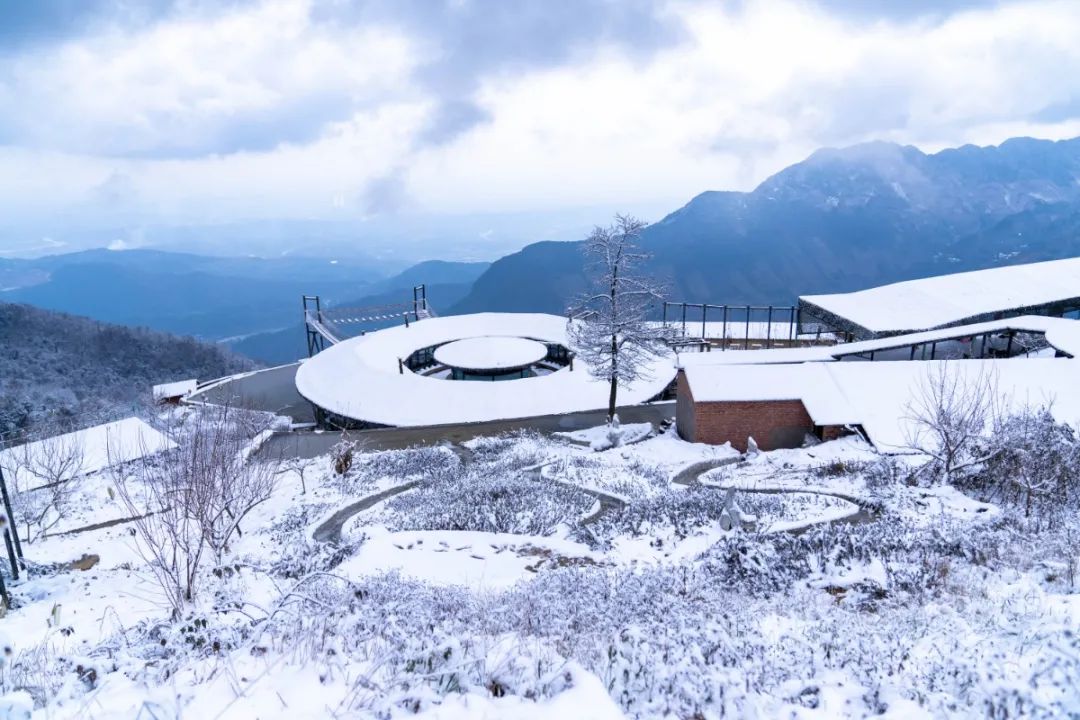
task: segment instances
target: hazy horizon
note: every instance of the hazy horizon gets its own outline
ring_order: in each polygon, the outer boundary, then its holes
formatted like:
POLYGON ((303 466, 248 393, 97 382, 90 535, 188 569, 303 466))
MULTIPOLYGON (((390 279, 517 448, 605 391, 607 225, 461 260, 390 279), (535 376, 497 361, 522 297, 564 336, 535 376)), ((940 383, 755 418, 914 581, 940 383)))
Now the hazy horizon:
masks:
POLYGON ((29 256, 94 247, 156 247, 228 255, 332 254, 343 250, 458 259, 492 259, 536 240, 572 240, 619 209, 656 221, 705 190, 746 190, 817 149, 881 140, 914 145, 927 152, 969 143, 988 145, 1021 135, 1052 139, 1080 136, 1080 6, 1065 2, 863 2, 775 0, 497 3, 478 0, 435 2, 276 0, 149 2, 44 0, 3 6, 0 23, 0 257, 29 256))

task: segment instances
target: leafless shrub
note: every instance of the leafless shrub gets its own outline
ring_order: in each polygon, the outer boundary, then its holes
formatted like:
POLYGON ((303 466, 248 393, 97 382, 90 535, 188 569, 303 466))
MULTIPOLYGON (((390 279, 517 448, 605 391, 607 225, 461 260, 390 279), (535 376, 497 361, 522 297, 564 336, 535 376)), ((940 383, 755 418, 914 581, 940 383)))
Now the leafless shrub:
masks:
POLYGON ((998 413, 999 394, 996 374, 992 371, 983 371, 974 375, 968 375, 948 361, 931 365, 908 407, 908 419, 913 423, 907 438, 908 447, 929 456, 931 460, 924 468, 943 482, 951 482, 960 474, 990 459, 998 450, 991 449, 986 453, 979 452, 978 440, 986 435, 998 413))
POLYGON ((309 458, 297 456, 292 456, 281 460, 280 472, 285 473, 293 473, 299 478, 302 488, 302 494, 306 494, 306 472, 319 462, 316 458, 309 458))
POLYGON ((76 433, 43 438, 8 450, 2 456, 5 474, 11 481, 12 509, 16 517, 26 525, 26 543, 43 537, 63 519, 76 489, 75 479, 83 473, 86 466, 85 443, 82 436, 76 433))
POLYGON ((348 473, 352 466, 358 443, 350 439, 345 435, 342 440, 335 444, 331 450, 331 457, 334 470, 337 475, 344 476, 348 473))
MULTIPOLYGON (((113 464, 112 472, 118 495, 131 515, 143 555, 176 615, 195 597, 203 558, 208 554, 221 565, 234 537, 241 534, 240 522, 258 505, 268 499, 274 488, 278 474, 277 461, 265 458, 249 458, 254 437, 263 431, 256 425, 236 419, 231 408, 204 409, 185 420, 178 450, 159 456, 144 452, 138 453, 139 459, 127 465, 113 464)), ((118 448, 110 448, 110 455, 121 456, 118 448)))
POLYGON ((397 530, 445 530, 544 535, 551 535, 560 524, 570 524, 589 510, 593 502, 585 493, 543 477, 533 478, 486 463, 482 466, 450 467, 433 472, 426 477, 419 488, 395 497, 386 505, 394 514, 390 525, 397 530))
POLYGON ((964 479, 964 485, 977 491, 987 500, 1023 508, 1024 517, 1040 524, 1051 524, 1065 511, 1075 510, 1080 504, 1080 445, 1074 428, 1056 421, 1049 406, 1037 408, 1026 408, 1000 418, 996 423, 991 435, 980 443, 980 454, 989 458, 979 471, 964 479))
POLYGON ((862 472, 865 484, 869 490, 878 492, 885 491, 909 484, 912 479, 912 471, 893 456, 884 456, 874 462, 866 464, 862 472))

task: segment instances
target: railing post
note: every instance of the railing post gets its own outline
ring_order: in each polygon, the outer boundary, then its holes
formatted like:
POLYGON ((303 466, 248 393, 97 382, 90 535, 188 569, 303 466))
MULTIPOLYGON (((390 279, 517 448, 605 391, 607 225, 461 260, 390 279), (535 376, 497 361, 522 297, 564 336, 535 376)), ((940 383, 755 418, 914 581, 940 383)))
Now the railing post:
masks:
POLYGON ((723 305, 722 322, 722 351, 726 351, 727 345, 727 335, 728 313, 728 305, 723 305))
POLYGON ((766 347, 771 349, 771 329, 773 314, 773 306, 769 305, 768 310, 767 328, 766 347))
POLYGON ((743 349, 748 351, 749 347, 749 338, 750 330, 751 312, 752 306, 748 305, 746 307, 746 321, 744 339, 744 344, 743 349))

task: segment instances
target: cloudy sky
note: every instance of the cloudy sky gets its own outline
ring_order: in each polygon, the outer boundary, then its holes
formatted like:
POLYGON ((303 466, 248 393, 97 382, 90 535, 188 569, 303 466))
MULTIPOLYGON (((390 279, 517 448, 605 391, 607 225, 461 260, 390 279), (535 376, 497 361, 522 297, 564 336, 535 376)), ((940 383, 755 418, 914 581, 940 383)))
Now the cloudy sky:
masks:
POLYGON ((964 143, 993 144, 1016 134, 1055 138, 1080 136, 1080 3, 1073 0, 1016 2, 908 0, 370 0, 0 0, 0 225, 39 232, 58 227, 215 223, 288 218, 363 222, 373 219, 527 213, 559 218, 623 208, 654 217, 706 189, 747 189, 820 146, 889 138, 931 150, 964 143))

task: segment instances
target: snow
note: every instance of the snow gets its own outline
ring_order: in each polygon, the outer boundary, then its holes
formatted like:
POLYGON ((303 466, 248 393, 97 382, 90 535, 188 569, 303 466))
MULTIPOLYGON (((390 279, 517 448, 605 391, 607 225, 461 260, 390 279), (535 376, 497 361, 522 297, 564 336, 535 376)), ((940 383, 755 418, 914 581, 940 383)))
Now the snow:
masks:
MULTIPOLYGON (((592 377, 580 362, 546 375, 497 383, 448 381, 399 370, 399 361, 416 350, 466 338, 491 337, 524 337, 532 340, 568 345, 565 318, 547 314, 485 313, 469 315, 431 318, 349 339, 330 347, 301 365, 296 373, 296 386, 300 394, 319 407, 346 417, 392 426, 413 426, 477 422, 602 409, 607 406, 609 386, 592 377)), ((619 403, 629 405, 645 402, 661 393, 674 377, 674 354, 653 358, 641 380, 619 387, 619 403)))
MULTIPOLYGON (((726 322, 711 320, 701 321, 688 318, 684 324, 681 319, 671 319, 666 322, 666 326, 676 331, 685 338, 729 339, 732 346, 736 346, 747 337, 752 341, 769 338, 773 340, 787 340, 794 339, 797 330, 789 319, 775 319, 785 317, 789 312, 777 310, 772 322, 754 320, 748 323, 743 319, 730 319, 726 322)), ((713 310, 708 317, 720 315, 721 311, 713 310)))
POLYGON ((522 368, 544 359, 547 354, 547 347, 542 343, 518 337, 478 337, 454 341, 441 346, 435 350, 434 356, 437 361, 450 367, 464 369, 493 370, 522 368))
POLYGON ((128 418, 30 443, 29 446, 19 446, 0 451, 0 465, 6 473, 15 475, 16 480, 34 483, 33 477, 22 478, 18 473, 23 472, 19 466, 25 457, 24 453, 29 452, 33 462, 46 463, 50 447, 81 448, 82 458, 78 474, 88 474, 97 472, 115 463, 123 463, 177 447, 174 441, 139 418, 128 418))
MULTIPOLYGON (((612 447, 610 440, 611 427, 605 424, 577 431, 556 433, 557 436, 565 437, 576 442, 590 446, 593 450, 604 450, 612 447)), ((645 438, 653 431, 652 423, 632 423, 624 425, 620 425, 616 431, 619 435, 619 446, 637 443, 645 438)))
POLYGON ((392 533, 379 528, 365 528, 365 541, 355 556, 338 567, 338 572, 349 578, 396 570, 407 576, 435 584, 465 586, 475 590, 505 589, 519 581, 531 579, 546 562, 545 554, 560 558, 595 558, 588 547, 576 542, 550 537, 526 536, 498 533, 455 531, 409 531, 392 533))
POLYGON ((846 356, 900 349, 937 342, 968 341, 977 335, 1002 333, 1008 331, 1044 333, 1048 344, 1075 357, 1080 357, 1080 321, 1042 316, 1022 316, 1013 318, 843 344, 744 351, 714 351, 703 353, 680 353, 678 359, 679 367, 734 364, 775 364, 839 360, 846 356))
POLYGON ((803 296, 800 301, 810 303, 848 320, 874 333, 894 333, 930 329, 961 322, 991 313, 1014 310, 1078 298, 1080 283, 1080 258, 1067 259, 989 269, 901 282, 851 293, 803 296))
POLYGON ((168 399, 185 397, 196 391, 198 383, 196 379, 189 379, 180 381, 154 385, 152 389, 153 399, 158 402, 168 399))
POLYGON ((911 406, 933 373, 943 366, 951 373, 963 374, 971 384, 980 376, 995 376, 1003 407, 1016 409, 1047 404, 1059 422, 1074 424, 1080 421, 1080 360, 1065 358, 1029 358, 1025 359, 903 362, 826 362, 795 364, 691 366, 684 371, 695 402, 730 402, 800 400, 816 425, 861 425, 877 448, 884 451, 903 451, 910 443, 914 428, 911 406))
MULTIPOLYGON (((257 717, 263 720, 334 717, 541 720, 676 717, 923 718, 984 716, 1070 717, 1078 703, 1080 587, 1069 575, 1077 560, 1075 503, 1062 527, 1031 529, 1020 509, 992 504, 948 485, 872 487, 866 466, 881 456, 856 436, 805 448, 773 451, 711 471, 694 488, 670 482, 681 468, 739 458, 733 449, 686 443, 670 431, 602 454, 539 434, 473 438, 469 462, 444 447, 366 453, 360 445, 348 478, 335 474, 329 456, 314 459, 302 494, 296 470, 284 472, 273 496, 244 519, 243 534, 222 562, 204 567, 204 590, 179 619, 171 620, 129 524, 42 539, 25 546, 32 568, 10 587, 17 602, 0 623, 0 715, 10 708, 17 718, 257 717), (388 501, 363 512, 338 546, 310 542, 311 528, 334 511, 387 487, 434 473, 442 459, 448 472, 475 463, 475 475, 455 474, 449 486, 497 472, 520 480, 499 488, 544 487, 544 478, 617 492, 630 506, 588 526, 561 525, 553 535, 390 528, 388 501), (707 511, 724 497, 710 485, 737 487, 736 500, 765 520, 757 531, 725 531, 707 515, 673 530, 663 512, 640 513, 650 500, 698 499, 699 504, 666 506, 707 511), (837 518, 842 496, 879 501, 881 513, 859 525, 841 525, 795 537, 785 532, 837 518), (62 567, 88 550, 101 554, 101 563, 86 572, 62 567), (94 668, 94 680, 81 680, 74 663, 94 668), (636 508, 637 526, 622 523, 636 508), (4 656, 4 634, 14 647, 4 656)), ((72 527, 116 517, 119 505, 108 496, 108 473, 81 478, 72 527)), ((494 514, 506 506, 506 497, 490 496, 477 510, 494 514)), ((870 363, 826 363, 867 369, 870 363)), ((410 517, 421 527, 423 507, 410 517)))

